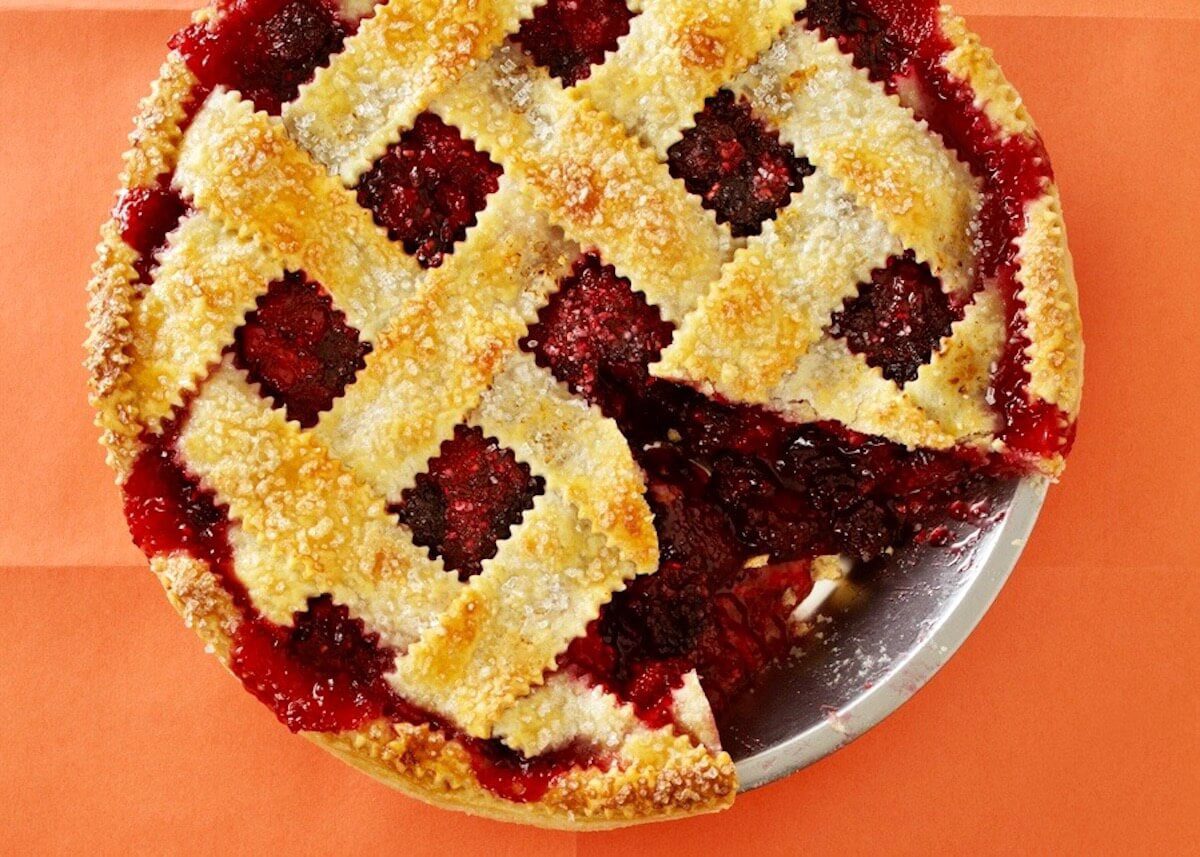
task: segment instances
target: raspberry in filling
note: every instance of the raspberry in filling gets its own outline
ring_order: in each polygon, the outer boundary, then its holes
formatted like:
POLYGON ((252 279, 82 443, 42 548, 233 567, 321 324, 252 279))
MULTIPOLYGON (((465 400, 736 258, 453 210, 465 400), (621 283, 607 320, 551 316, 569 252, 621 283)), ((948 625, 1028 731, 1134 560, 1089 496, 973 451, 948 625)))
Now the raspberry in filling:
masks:
POLYGON ((274 282, 236 332, 233 351, 237 365, 246 371, 251 380, 261 385, 263 393, 285 408, 288 417, 307 427, 315 425, 321 412, 328 410, 364 365, 364 357, 370 350, 370 344, 358 342, 357 332, 346 324, 342 313, 334 308, 329 295, 298 272, 288 272, 282 280, 274 282))
POLYGON ((358 202, 373 212, 377 223, 387 229, 391 238, 402 242, 406 252, 415 255, 422 267, 437 267, 476 221, 476 215, 484 208, 488 196, 497 190, 502 168, 434 114, 426 113, 418 116, 413 127, 401 136, 358 182, 358 202))
POLYGON ((781 142, 776 132, 754 117, 746 101, 735 101, 733 92, 722 90, 706 101, 704 109, 695 117, 695 125, 684 132, 681 139, 668 149, 668 164, 672 175, 683 180, 689 191, 700 196, 703 206, 714 211, 719 222, 730 224, 733 236, 759 235, 763 220, 773 219, 779 209, 786 205, 791 195, 801 190, 804 178, 814 171, 806 159, 797 157, 790 146, 781 142))
POLYGON ((482 561, 495 556, 498 544, 522 518, 544 486, 542 478, 531 476, 528 466, 518 461, 510 450, 501 448, 494 439, 485 438, 480 429, 459 425, 452 439, 443 443, 438 457, 429 462, 429 469, 416 477, 415 485, 403 492, 402 501, 390 508, 412 530, 414 543, 430 548, 432 556, 440 556, 446 568, 457 571, 463 581, 480 572, 482 561))
POLYGON ((952 307, 938 280, 925 263, 917 264, 910 250, 902 256, 889 258, 886 267, 872 271, 871 280, 860 285, 858 295, 846 301, 843 309, 833 315, 829 332, 835 336, 843 336, 852 350, 863 355, 869 365, 880 368, 884 376, 900 384, 914 380, 921 366, 928 362, 943 338, 950 335, 952 323, 961 318, 961 313, 952 307))
POLYGON ((256 108, 278 115, 284 103, 295 99, 301 85, 310 80, 318 67, 325 65, 332 54, 340 50, 345 37, 354 32, 355 24, 341 18, 332 0, 223 0, 218 6, 218 17, 214 22, 193 24, 178 33, 171 41, 171 47, 179 50, 198 79, 203 94, 220 85, 236 90, 255 103, 256 108))
POLYGON ((149 284, 152 280, 152 271, 156 264, 156 254, 166 247, 168 233, 175 229, 188 209, 187 203, 170 186, 170 176, 163 175, 157 185, 132 188, 122 192, 113 213, 121 232, 122 239, 138 254, 133 266, 138 275, 138 284, 149 284))
POLYGON ((538 64, 546 68, 567 87, 590 76, 591 66, 603 62, 606 53, 618 48, 618 40, 629 32, 629 22, 633 15, 622 0, 550 0, 536 9, 532 17, 524 21, 515 38, 529 53, 538 64))
POLYGON ((670 693, 688 669, 696 668, 707 694, 718 710, 767 666, 787 656, 793 644, 788 617, 811 587, 810 560, 819 555, 841 553, 867 561, 910 539, 927 522, 940 521, 953 503, 979 486, 991 465, 976 453, 916 451, 828 424, 797 425, 761 408, 713 400, 688 387, 651 377, 648 368, 671 338, 671 325, 592 253, 583 257, 540 313, 522 346, 572 390, 593 402, 617 422, 647 478, 647 493, 659 539, 660 567, 655 574, 636 579, 605 606, 585 637, 575 641, 563 658, 631 702, 648 723, 669 721, 670 693))

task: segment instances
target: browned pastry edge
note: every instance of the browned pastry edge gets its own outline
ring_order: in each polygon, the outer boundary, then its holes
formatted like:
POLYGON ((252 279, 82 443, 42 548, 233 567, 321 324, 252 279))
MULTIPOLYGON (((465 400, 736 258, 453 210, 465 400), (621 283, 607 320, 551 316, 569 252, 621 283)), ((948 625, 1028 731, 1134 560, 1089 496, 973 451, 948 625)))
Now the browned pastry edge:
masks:
MULTIPOLYGON (((736 770, 726 753, 713 754, 679 736, 672 752, 625 769, 576 769, 558 778, 541 801, 521 804, 498 798, 481 786, 461 745, 426 726, 374 723, 354 732, 333 735, 305 733, 311 740, 382 782, 429 803, 498 819, 564 829, 600 829, 714 811, 730 806, 737 788, 736 770)), ((1035 204, 1022 240, 1022 296, 1035 345, 1030 356, 1031 390, 1074 417, 1078 411, 1082 382, 1082 344, 1077 295, 1056 187, 1052 184, 1035 204)), ((101 443, 121 485, 143 446, 139 436, 144 429, 128 388, 136 274, 134 270, 135 253, 122 239, 115 218, 103 224, 90 286, 86 367, 89 374, 89 400, 96 410, 101 443)), ((139 111, 119 181, 121 190, 150 184, 172 170, 181 136, 179 124, 195 81, 179 53, 172 51, 139 111)), ((176 609, 226 666, 239 615, 229 596, 203 561, 178 553, 149 561, 176 609)), ((982 102, 995 105, 993 118, 1014 133, 1033 133, 1032 121, 987 49, 944 7, 943 29, 958 48, 954 71, 968 77, 982 102)), ((1058 474, 1062 458, 1041 462, 1044 472, 1058 474)), ((213 12, 202 8, 193 18, 206 21, 213 12)))
MULTIPOLYGON (((439 807, 462 810, 494 819, 561 829, 602 829, 716 811, 731 805, 737 788, 735 767, 726 753, 714 754, 683 736, 676 736, 661 755, 640 757, 636 763, 623 767, 573 769, 558 777, 539 801, 519 804, 493 795, 480 784, 462 744, 427 726, 377 721, 349 733, 303 733, 305 737, 389 786, 439 807)), ((154 558, 149 562, 176 610, 228 669, 231 642, 242 617, 231 598, 204 561, 179 553, 154 558)))

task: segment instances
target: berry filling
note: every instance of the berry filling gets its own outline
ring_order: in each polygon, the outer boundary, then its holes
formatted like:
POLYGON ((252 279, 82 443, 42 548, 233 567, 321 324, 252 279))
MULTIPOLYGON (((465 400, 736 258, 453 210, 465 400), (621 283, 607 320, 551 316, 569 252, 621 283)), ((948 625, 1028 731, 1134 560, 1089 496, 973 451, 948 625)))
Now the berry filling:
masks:
POLYGON ((872 271, 871 280, 860 285, 858 295, 846 301, 843 309, 833 315, 829 332, 835 336, 843 336, 851 350, 863 355, 869 365, 880 368, 884 376, 900 384, 914 380, 921 366, 929 361, 942 339, 951 334, 951 325, 961 317, 961 312, 952 306, 939 281, 925 263, 917 264, 911 252, 889 259, 886 267, 872 271))
POLYGON ((684 132, 681 139, 668 149, 668 164, 672 176, 682 179, 689 191, 700 196, 703 206, 714 211, 719 222, 729 223, 733 236, 759 235, 763 220, 773 219, 794 193, 802 189, 804 177, 812 174, 813 168, 806 159, 797 157, 791 147, 779 140, 778 134, 755 117, 744 100, 736 101, 730 91, 722 90, 706 101, 704 109, 695 117, 695 125, 684 132))
POLYGON ((650 723, 669 718, 669 693, 688 669, 695 668, 717 711, 769 665, 785 657, 794 645, 788 617, 811 586, 810 563, 815 556, 839 553, 865 560, 879 557, 945 516, 960 498, 978 489, 994 465, 975 452, 913 450, 833 425, 797 425, 763 409, 710 399, 691 388, 651 377, 647 369, 671 339, 671 325, 607 265, 591 254, 580 259, 531 327, 522 345, 574 392, 589 399, 619 424, 647 478, 647 498, 655 515, 661 559, 657 573, 636 579, 606 605, 583 639, 575 641, 564 658, 628 700, 650 723))
POLYGON ((634 14, 628 9, 623 0, 550 0, 533 11, 532 17, 524 21, 515 38, 538 64, 548 69, 551 75, 561 80, 564 86, 571 86, 589 76, 592 66, 603 62, 606 53, 618 48, 618 40, 629 32, 629 23, 634 14))
POLYGON ((177 227, 181 219, 188 212, 188 207, 180 195, 170 187, 170 176, 163 175, 156 186, 131 188, 122 193, 113 212, 123 240, 138 254, 133 266, 138 275, 138 284, 146 285, 152 282, 152 272, 157 263, 156 254, 166 247, 168 234, 177 227))
POLYGON ((294 731, 342 731, 356 728, 370 720, 393 714, 395 696, 384 677, 394 666, 396 652, 379 644, 378 636, 364 631, 361 620, 350 617, 346 606, 335 604, 329 594, 309 599, 306 610, 295 613, 292 627, 279 626, 256 617, 240 623, 230 655, 230 667, 251 693, 274 711, 278 719, 294 731))
POLYGON ((200 81, 197 102, 218 85, 238 91, 258 108, 278 116, 283 105, 296 97, 300 86, 310 80, 318 67, 325 65, 332 54, 340 50, 345 37, 355 32, 356 24, 342 19, 334 3, 326 0, 223 0, 218 5, 218 16, 214 22, 193 24, 178 33, 170 42, 171 47, 180 51, 190 69, 200 81))
POLYGON ((978 222, 978 285, 993 281, 1005 301, 1007 336, 1003 352, 993 371, 990 394, 1004 422, 1001 436, 1016 462, 1067 454, 1074 440, 1075 424, 1058 407, 1029 396, 1028 348, 1030 343, 1024 325, 1015 239, 1025 232, 1027 205, 1039 197, 1054 175, 1040 138, 1004 134, 987 115, 970 85, 948 73, 941 60, 954 47, 939 28, 939 4, 933 0, 813 0, 802 14, 805 25, 838 42, 871 77, 902 98, 952 148, 982 182, 983 197, 978 222))
POLYGON ((182 416, 165 423, 159 435, 144 435, 145 448, 135 461, 123 486, 123 509, 134 544, 148 557, 164 556, 174 553, 184 553, 206 562, 238 605, 244 608, 251 603, 233 571, 232 551, 228 538, 228 508, 218 504, 213 493, 201 487, 198 480, 178 462, 175 452, 175 444, 186 416, 185 410, 182 416))
POLYGON ((473 769, 481 785, 497 796, 517 803, 536 802, 543 797, 555 779, 573 768, 604 766, 604 760, 587 748, 568 747, 528 758, 496 739, 485 741, 469 738, 460 738, 468 753, 473 769))
POLYGON ((263 393, 285 408, 288 417, 306 427, 315 425, 321 412, 329 409, 364 365, 364 357, 371 350, 369 344, 359 342, 357 332, 345 323, 344 315, 333 307, 331 298, 317 285, 309 281, 301 273, 289 272, 283 278, 273 283, 238 329, 232 347, 236 364, 247 372, 250 379, 261 385, 263 393))
POLYGON ((452 439, 443 443, 438 457, 429 462, 429 469, 416 477, 415 485, 403 492, 402 501, 390 508, 412 530, 414 543, 429 548, 432 556, 440 556, 446 568, 457 572, 463 581, 480 572, 482 561, 495 556, 498 544, 522 518, 544 486, 542 478, 531 476, 528 466, 518 461, 510 450, 502 449, 494 439, 486 438, 479 429, 459 425, 452 439))
POLYGON ((387 229, 391 239, 402 242, 406 252, 414 255, 423 267, 437 267, 476 222, 476 215, 484 208, 488 196, 497 190, 502 168, 434 114, 426 113, 418 116, 413 127, 401 136, 360 180, 357 191, 359 203, 373 212, 377 224, 387 229))

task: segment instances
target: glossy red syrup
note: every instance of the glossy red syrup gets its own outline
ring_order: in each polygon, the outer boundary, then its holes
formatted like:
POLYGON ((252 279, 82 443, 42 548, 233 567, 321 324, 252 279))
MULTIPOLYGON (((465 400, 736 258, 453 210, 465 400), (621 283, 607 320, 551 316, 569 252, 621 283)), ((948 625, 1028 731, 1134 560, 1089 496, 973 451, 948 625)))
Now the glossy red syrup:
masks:
POLYGON ((795 425, 763 409, 711 400, 688 387, 651 378, 647 369, 670 340, 672 327, 610 267, 591 254, 582 257, 532 325, 522 345, 571 389, 596 404, 619 424, 646 476, 662 559, 658 573, 637 579, 607 605, 584 639, 575 641, 565 658, 628 700, 652 723, 667 717, 668 692, 688 668, 697 668, 706 692, 718 708, 745 687, 766 666, 786 656, 793 643, 787 631, 788 616, 810 588, 809 560, 833 552, 871 560, 912 537, 926 521, 942 518, 949 505, 983 481, 987 463, 975 453, 915 451, 833 425, 795 425))
POLYGON ((432 555, 441 557, 446 568, 457 571, 462 581, 480 572, 482 561, 495 556, 498 542, 506 537, 543 490, 543 480, 530 474, 529 467, 478 429, 459 425, 452 439, 442 443, 439 456, 431 461, 427 470, 417 476, 413 487, 403 492, 402 501, 390 508, 412 530, 415 544, 430 548, 432 555))
POLYGON ((474 771, 481 785, 499 797, 518 803, 535 802, 543 797, 555 779, 573 768, 604 767, 603 759, 586 747, 569 747, 530 758, 526 757, 497 740, 484 741, 460 736, 459 740, 467 750, 474 771))
POLYGON ((1015 238, 1025 232, 1026 206, 1040 195, 1054 174, 1040 138, 1005 137, 975 101, 974 89, 949 74, 941 65, 941 58, 954 47, 940 30, 936 0, 812 0, 802 14, 807 26, 837 40, 840 47, 890 91, 898 93, 960 157, 983 183, 983 200, 979 223, 979 282, 994 281, 1004 299, 1008 334, 1003 354, 993 373, 991 393, 1005 426, 1001 434, 1016 462, 1070 452, 1076 427, 1059 408, 1028 396, 1027 338, 1018 290, 1015 238))
POLYGON ((328 294, 300 273, 288 272, 283 279, 272 284, 236 332, 232 348, 236 364, 247 371, 250 380, 261 385, 261 391, 285 409, 288 417, 306 427, 315 425, 321 412, 329 409, 364 365, 364 357, 370 350, 369 344, 359 342, 357 332, 346 324, 344 315, 334 307, 328 294))
POLYGON ((138 284, 149 284, 152 280, 152 272, 157 263, 156 254, 166 247, 168 234, 175 229, 188 210, 187 204, 170 186, 170 177, 164 175, 156 185, 133 188, 123 191, 113 212, 121 232, 122 239, 137 252, 138 256, 133 265, 139 276, 138 284))
POLYGON ((746 100, 736 101, 729 90, 722 90, 706 101, 704 109, 696 116, 694 126, 684 131, 682 138, 668 149, 668 164, 672 175, 683 180, 689 191, 700 196, 703 206, 714 211, 719 222, 729 223, 733 236, 759 235, 762 222, 775 217, 778 210, 787 204, 792 194, 801 190, 804 178, 814 171, 807 160, 796 157, 792 148, 779 140, 778 133, 754 117, 746 100))
POLYGON ((902 256, 890 258, 885 267, 873 271, 869 281, 860 285, 858 295, 846 301, 843 309, 833 315, 829 331, 831 335, 844 337, 851 350, 863 355, 869 365, 880 368, 884 376, 901 384, 915 379, 921 366, 929 361, 942 339, 951 334, 951 325, 961 317, 961 310, 952 306, 939 281, 925 263, 918 264, 909 251, 902 256))
POLYGON ((306 611, 296 612, 292 627, 280 626, 256 617, 246 620, 238 627, 231 653, 230 667, 248 690, 273 710, 278 718, 293 731, 342 731, 356 728, 371 720, 381 718, 403 703, 396 699, 384 676, 394 668, 395 652, 379 644, 377 635, 365 632, 361 620, 350 617, 346 606, 335 604, 329 594, 309 599, 306 611))
POLYGON ((207 562, 240 607, 249 604, 244 591, 233 572, 232 554, 228 539, 227 507, 217 504, 213 493, 201 487, 198 480, 180 464, 175 453, 175 444, 187 412, 183 416, 165 423, 161 434, 143 438, 147 446, 135 462, 123 487, 124 511, 133 541, 148 557, 161 556, 182 552, 207 562))
POLYGON ((310 80, 318 67, 326 65, 330 56, 340 50, 345 37, 353 33, 356 25, 341 18, 334 3, 323 0, 225 0, 218 5, 219 18, 210 24, 194 24, 179 32, 169 44, 180 52, 199 81, 197 102, 218 85, 237 91, 254 102, 256 108, 277 115, 283 104, 295 98, 300 85, 310 80))
POLYGON ((476 221, 476 215, 485 207, 488 196, 497 190, 502 168, 434 114, 426 113, 417 117, 414 124, 360 179, 357 191, 359 203, 373 212, 377 223, 387 229, 392 240, 400 241, 423 267, 437 267, 476 221))
POLYGON ((616 49, 620 38, 629 32, 629 22, 633 15, 622 0, 550 0, 534 10, 532 18, 525 20, 515 38, 530 54, 538 64, 546 68, 566 86, 571 86, 590 75, 591 67, 604 61, 605 54, 616 49))

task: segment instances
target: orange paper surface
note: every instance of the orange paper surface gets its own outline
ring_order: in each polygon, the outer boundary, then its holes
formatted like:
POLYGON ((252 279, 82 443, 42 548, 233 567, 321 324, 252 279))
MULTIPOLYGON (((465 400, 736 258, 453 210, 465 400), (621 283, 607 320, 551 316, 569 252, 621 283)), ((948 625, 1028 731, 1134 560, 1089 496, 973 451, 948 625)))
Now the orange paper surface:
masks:
POLYGON ((973 0, 959 4, 1017 84, 1043 130, 1061 183, 1082 298, 1087 344, 1087 379, 1078 444, 1063 482, 1053 489, 1017 571, 973 637, 916 698, 862 739, 802 773, 746 796, 723 815, 629 831, 578 836, 525 829, 433 810, 377 785, 282 728, 210 658, 168 605, 128 539, 86 402, 81 362, 87 276, 99 225, 110 205, 130 117, 165 53, 165 40, 187 17, 175 0, 133 10, 125 0, 46 1, 40 11, 0 1, 0 250, 3 304, 0 368, 0 852, 486 854, 548 855, 1004 852, 1194 853, 1200 833, 1200 673, 1198 666, 1200 456, 1195 429, 1200 342, 1194 247, 1199 234, 1200 2, 1175 0, 1131 4, 1114 0, 973 0))

